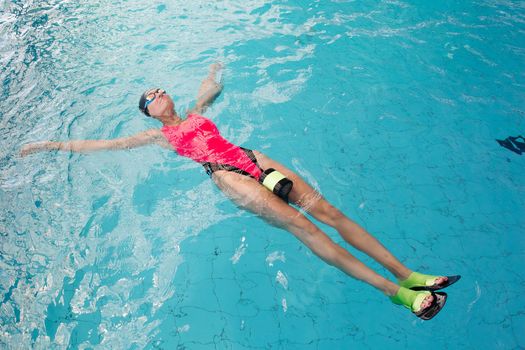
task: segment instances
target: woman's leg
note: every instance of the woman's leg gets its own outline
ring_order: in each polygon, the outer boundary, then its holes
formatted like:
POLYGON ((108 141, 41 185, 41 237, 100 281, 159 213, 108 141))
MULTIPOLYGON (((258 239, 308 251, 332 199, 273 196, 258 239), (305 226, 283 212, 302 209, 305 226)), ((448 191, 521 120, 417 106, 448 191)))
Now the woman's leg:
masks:
MULTIPOLYGON (((399 279, 406 279, 412 271, 405 266, 395 257, 375 238, 359 225, 351 220, 327 201, 316 191, 295 173, 279 163, 259 152, 254 151, 257 159, 262 168, 273 168, 284 174, 294 183, 292 191, 289 196, 290 201, 299 206, 318 220, 336 229, 345 241, 373 258, 386 268, 399 279)), ((435 283, 441 283, 443 279, 439 278, 435 283)))
POLYGON ((214 173, 213 178, 218 187, 239 206, 260 216, 275 226, 282 228, 292 233, 325 262, 338 268, 350 276, 363 281, 382 291, 385 295, 393 295, 397 293, 399 286, 379 275, 354 257, 346 250, 334 242, 315 225, 297 210, 283 201, 252 178, 235 173, 220 170, 214 173))

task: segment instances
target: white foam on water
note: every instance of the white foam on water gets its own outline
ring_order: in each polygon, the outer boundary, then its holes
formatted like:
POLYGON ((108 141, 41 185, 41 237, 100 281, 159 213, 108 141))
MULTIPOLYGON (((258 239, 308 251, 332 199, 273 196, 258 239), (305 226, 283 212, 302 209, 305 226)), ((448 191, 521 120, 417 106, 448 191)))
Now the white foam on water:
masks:
POLYGON ((277 261, 286 262, 285 253, 282 251, 275 251, 271 253, 266 257, 266 262, 268 265, 269 266, 273 266, 274 262, 277 261))
POLYGON ((279 270, 277 273, 275 281, 276 280, 286 291, 288 288, 288 281, 285 275, 279 270))
POLYGON ((232 264, 237 264, 240 259, 242 255, 244 255, 248 246, 245 242, 245 238, 244 235, 241 239, 241 243, 239 247, 236 250, 234 254, 230 259, 231 262, 232 260, 232 264))

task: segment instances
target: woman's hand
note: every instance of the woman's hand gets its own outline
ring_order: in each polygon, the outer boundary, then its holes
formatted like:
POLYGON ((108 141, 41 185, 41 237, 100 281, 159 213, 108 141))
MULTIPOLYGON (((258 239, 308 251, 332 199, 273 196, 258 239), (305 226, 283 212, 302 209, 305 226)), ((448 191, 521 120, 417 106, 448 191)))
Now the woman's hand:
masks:
POLYGON ((32 143, 24 145, 23 145, 20 151, 20 156, 24 157, 30 154, 36 153, 42 151, 48 150, 59 149, 60 147, 60 142, 44 141, 40 142, 32 143))
POLYGON ((210 65, 209 70, 209 74, 202 82, 197 95, 197 100, 207 95, 212 95, 220 93, 223 87, 220 78, 217 82, 217 76, 224 66, 220 63, 215 63, 210 65))
POLYGON ((203 80, 201 84, 197 95, 197 99, 196 106, 187 113, 192 113, 194 112, 199 114, 203 113, 206 109, 220 94, 223 88, 222 79, 217 79, 217 76, 223 67, 222 63, 215 63, 209 66, 209 73, 207 77, 203 80))
POLYGON ((215 79, 216 77, 216 73, 217 73, 223 68, 223 64, 219 62, 218 62, 211 64, 209 67, 209 74, 208 78, 215 79))

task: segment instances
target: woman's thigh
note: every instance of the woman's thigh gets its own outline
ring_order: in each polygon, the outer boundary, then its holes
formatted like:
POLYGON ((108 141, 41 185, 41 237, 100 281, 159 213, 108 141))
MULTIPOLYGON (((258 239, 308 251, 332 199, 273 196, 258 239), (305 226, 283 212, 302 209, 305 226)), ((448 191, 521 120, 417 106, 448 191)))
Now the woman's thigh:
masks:
POLYGON ((337 246, 332 240, 299 211, 285 202, 270 191, 265 188, 255 180, 246 176, 222 170, 214 172, 212 177, 216 183, 218 187, 240 207, 252 211, 267 221, 275 226, 285 229, 293 234, 317 255, 330 264, 336 264, 336 259, 341 256, 340 251, 341 247, 337 246))
POLYGON ((271 158, 258 151, 253 151, 262 169, 273 168, 285 175, 288 178, 293 181, 293 185, 292 190, 289 196, 290 201, 300 207, 320 221, 333 226, 335 220, 343 215, 340 211, 333 206, 317 191, 313 188, 294 172, 271 158))
POLYGON ((213 173, 212 177, 217 186, 238 206, 248 210, 260 216, 267 221, 276 226, 294 231, 299 228, 305 229, 307 225, 314 225, 306 217, 293 207, 289 205, 255 180, 249 177, 232 172, 220 170, 213 173))

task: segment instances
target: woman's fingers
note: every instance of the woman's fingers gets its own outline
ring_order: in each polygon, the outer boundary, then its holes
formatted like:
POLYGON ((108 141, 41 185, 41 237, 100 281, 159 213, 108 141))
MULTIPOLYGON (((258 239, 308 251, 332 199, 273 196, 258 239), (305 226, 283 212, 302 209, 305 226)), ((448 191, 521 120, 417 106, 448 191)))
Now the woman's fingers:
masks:
POLYGON ((219 62, 217 62, 210 65, 210 73, 214 73, 219 70, 223 68, 223 64, 219 62))
POLYGON ((54 143, 49 141, 43 141, 41 142, 31 143, 23 145, 20 150, 20 156, 24 157, 30 154, 32 154, 40 151, 46 149, 51 149, 54 143))
POLYGON ((27 144, 23 146, 22 147, 20 151, 20 156, 24 157, 32 153, 34 153, 34 145, 32 144, 27 144))
POLYGON ((209 70, 209 74, 208 79, 216 80, 216 76, 217 72, 221 70, 223 67, 222 63, 218 62, 210 65, 209 70))

